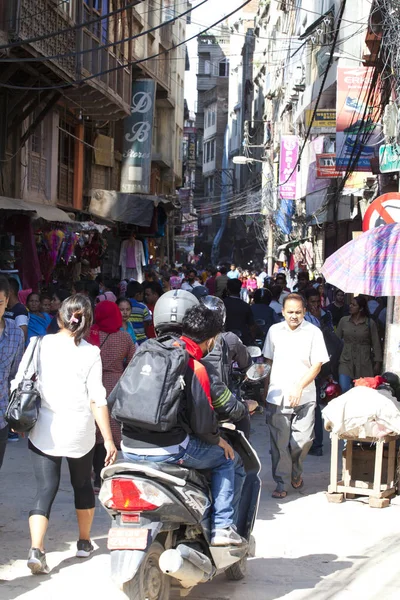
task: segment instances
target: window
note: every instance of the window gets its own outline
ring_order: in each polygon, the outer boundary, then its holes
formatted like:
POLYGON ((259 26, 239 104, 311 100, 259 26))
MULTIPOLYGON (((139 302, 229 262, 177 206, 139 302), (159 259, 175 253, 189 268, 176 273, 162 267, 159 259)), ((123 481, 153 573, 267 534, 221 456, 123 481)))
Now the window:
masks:
POLYGON ((212 121, 211 125, 214 126, 216 123, 216 112, 214 111, 212 111, 212 121))
POLYGON ((73 8, 74 1, 72 0, 64 0, 58 5, 60 9, 70 17, 73 18, 74 14, 73 8))
POLYGON ((220 77, 228 77, 229 75, 229 61, 228 59, 224 59, 219 62, 219 71, 218 73, 220 77))
POLYGON ((205 179, 205 183, 204 190, 205 196, 209 197, 213 197, 214 195, 214 177, 208 177, 205 179))
POLYGON ((203 162, 205 164, 209 162, 212 162, 215 158, 215 148, 216 140, 214 139, 215 140, 208 141, 204 143, 203 162))

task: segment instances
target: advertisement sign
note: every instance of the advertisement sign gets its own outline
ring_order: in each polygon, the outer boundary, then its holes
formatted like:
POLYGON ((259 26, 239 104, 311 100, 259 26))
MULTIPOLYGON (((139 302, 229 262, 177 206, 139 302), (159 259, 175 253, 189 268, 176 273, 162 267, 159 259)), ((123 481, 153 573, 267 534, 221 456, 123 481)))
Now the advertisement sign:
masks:
POLYGON ((297 164, 299 153, 299 144, 297 136, 291 135, 283 135, 281 139, 280 154, 279 181, 279 195, 281 199, 292 200, 296 199, 297 177, 297 164))
POLYGON ((323 179, 324 178, 337 178, 342 176, 342 171, 337 171, 336 166, 336 154, 332 153, 326 153, 322 154, 316 154, 316 168, 317 178, 323 179))
POLYGON ((379 149, 379 166, 381 173, 385 173, 394 172, 400 171, 400 144, 384 144, 379 149))
POLYGON ((359 171, 371 171, 371 162, 378 150, 379 141, 381 137, 381 127, 378 123, 379 117, 380 98, 379 85, 375 85, 375 92, 370 96, 374 67, 338 67, 337 115, 336 132, 336 166, 338 170, 345 170, 354 163, 355 157, 360 156, 352 170, 359 171))
POLYGON ((123 154, 121 180, 121 191, 127 193, 150 193, 152 135, 154 112, 156 83, 153 79, 134 80, 132 86, 131 115, 124 120, 123 154))
POLYGON ((193 133, 188 135, 188 168, 191 169, 195 169, 196 167, 196 134, 193 133))
MULTIPOLYGON (((312 125, 313 128, 336 128, 336 109, 318 109, 314 117, 312 125)), ((314 110, 306 110, 306 127, 308 128, 310 125, 314 110)))

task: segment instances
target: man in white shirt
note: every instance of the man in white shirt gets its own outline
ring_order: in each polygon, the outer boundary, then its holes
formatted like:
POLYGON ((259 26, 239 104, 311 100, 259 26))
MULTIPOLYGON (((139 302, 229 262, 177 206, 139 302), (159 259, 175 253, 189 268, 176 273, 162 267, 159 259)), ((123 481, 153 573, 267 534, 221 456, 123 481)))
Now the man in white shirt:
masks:
POLYGON ((181 289, 185 290, 186 291, 192 292, 194 288, 201 285, 196 279, 197 275, 197 271, 194 269, 189 269, 185 280, 182 284, 181 289))
POLYGON ((230 270, 227 274, 228 278, 231 279, 238 279, 240 274, 238 269, 237 269, 235 264, 231 264, 230 270))
POLYGON ((290 294, 285 298, 282 312, 285 321, 272 326, 269 331, 263 350, 264 356, 272 367, 268 387, 266 418, 270 431, 271 443, 272 471, 276 486, 272 496, 276 498, 285 498, 290 484, 297 490, 303 487, 302 473, 304 460, 312 444, 315 416, 316 389, 314 381, 320 371, 323 364, 330 361, 321 330, 304 320, 306 310, 304 298, 297 294, 290 294))

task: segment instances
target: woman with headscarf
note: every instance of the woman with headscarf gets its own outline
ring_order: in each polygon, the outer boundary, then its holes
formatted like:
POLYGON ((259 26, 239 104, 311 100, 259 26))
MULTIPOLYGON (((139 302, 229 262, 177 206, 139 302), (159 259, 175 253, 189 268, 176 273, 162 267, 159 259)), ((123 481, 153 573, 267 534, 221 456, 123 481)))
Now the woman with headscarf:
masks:
MULTIPOLYGON (((102 363, 103 384, 108 397, 120 378, 133 356, 135 351, 135 346, 129 333, 121 331, 122 323, 122 314, 116 303, 105 300, 96 305, 94 313, 94 324, 91 328, 88 341, 99 347, 102 363)), ((94 486, 95 492, 99 491, 101 484, 100 474, 104 464, 104 449, 102 437, 99 430, 97 430, 93 466, 95 475, 94 486)), ((115 445, 119 448, 121 439, 121 432, 120 425, 111 418, 111 428, 115 445)))

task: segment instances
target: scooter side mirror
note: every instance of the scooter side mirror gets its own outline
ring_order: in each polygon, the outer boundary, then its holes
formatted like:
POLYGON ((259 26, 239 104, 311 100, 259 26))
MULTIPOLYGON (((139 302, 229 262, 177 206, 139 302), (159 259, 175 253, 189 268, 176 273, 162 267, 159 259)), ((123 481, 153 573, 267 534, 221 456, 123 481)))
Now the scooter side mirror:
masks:
POLYGON ((262 356, 262 352, 260 348, 256 346, 248 346, 247 349, 252 359, 253 358, 257 358, 261 356, 262 356))
POLYGON ((266 378, 269 374, 271 367, 269 364, 264 363, 262 364, 254 364, 248 369, 246 373, 247 379, 251 382, 257 382, 262 380, 266 378))

